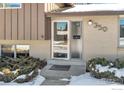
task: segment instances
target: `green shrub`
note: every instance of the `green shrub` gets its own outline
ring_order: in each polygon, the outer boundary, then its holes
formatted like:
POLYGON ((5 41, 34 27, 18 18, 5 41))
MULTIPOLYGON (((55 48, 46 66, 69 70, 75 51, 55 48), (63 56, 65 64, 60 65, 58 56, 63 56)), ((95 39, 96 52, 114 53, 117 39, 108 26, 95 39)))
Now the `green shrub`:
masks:
POLYGON ((92 71, 92 68, 96 69, 95 68, 96 64, 101 64, 99 65, 105 66, 109 65, 109 61, 104 58, 93 58, 87 62, 87 67, 86 67, 88 71, 92 71))
POLYGON ((27 74, 25 79, 21 79, 20 77, 20 79, 16 79, 15 82, 20 83, 28 82, 32 80, 34 79, 32 78, 35 78, 38 74, 38 69, 35 69, 33 73, 31 73, 33 74, 29 76, 28 74, 27 74))
POLYGON ((0 81, 3 81, 4 79, 4 75, 1 75, 0 73, 0 81))
POLYGON ((16 78, 17 76, 12 73, 4 76, 4 80, 2 80, 6 83, 10 82, 16 78))
POLYGON ((117 59, 113 62, 114 66, 115 67, 119 69, 124 68, 124 60, 121 60, 117 59))
POLYGON ((123 84, 124 84, 124 77, 122 77, 120 78, 115 76, 115 72, 106 71, 104 72, 100 72, 98 71, 100 70, 96 69, 96 65, 107 66, 108 66, 110 70, 110 68, 115 68, 120 69, 124 68, 124 60, 117 59, 114 61, 109 61, 104 58, 94 58, 90 60, 89 60, 87 64, 87 68, 90 72, 92 76, 99 79, 103 78, 117 82, 119 82, 123 84))
POLYGON ((0 80, 4 81, 5 82, 9 82, 13 80, 20 75, 24 74, 28 74, 27 75, 31 72, 34 71, 33 76, 31 77, 27 76, 27 79, 25 80, 20 81, 22 80, 19 81, 18 79, 18 82, 28 81, 35 77, 35 75, 37 75, 36 71, 37 73, 36 69, 41 69, 47 64, 46 60, 41 60, 38 58, 29 57, 25 57, 19 56, 21 57, 14 59, 16 58, 4 57, 0 57, 0 71, 3 71, 3 69, 9 69, 10 71, 14 71, 18 69, 19 69, 18 73, 14 74, 13 73, 5 76, 4 79, 1 77, 0 76, 0 80))

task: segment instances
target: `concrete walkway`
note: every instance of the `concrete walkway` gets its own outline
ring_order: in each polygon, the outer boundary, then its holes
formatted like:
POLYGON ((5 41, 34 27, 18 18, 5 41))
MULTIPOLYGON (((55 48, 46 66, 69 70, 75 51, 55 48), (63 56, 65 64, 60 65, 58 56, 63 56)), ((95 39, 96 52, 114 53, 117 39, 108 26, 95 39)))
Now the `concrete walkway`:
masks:
POLYGON ((68 85, 69 81, 65 81, 54 79, 46 79, 43 83, 42 85, 68 85))
POLYGON ((42 85, 66 85, 70 82, 66 80, 60 80, 63 79, 70 79, 72 75, 73 76, 77 76, 82 74, 85 73, 85 66, 81 65, 71 65, 70 69, 68 70, 70 71, 64 71, 54 70, 50 70, 51 66, 54 66, 52 64, 48 64, 46 67, 45 66, 41 72, 41 75, 47 79, 44 81, 42 85))

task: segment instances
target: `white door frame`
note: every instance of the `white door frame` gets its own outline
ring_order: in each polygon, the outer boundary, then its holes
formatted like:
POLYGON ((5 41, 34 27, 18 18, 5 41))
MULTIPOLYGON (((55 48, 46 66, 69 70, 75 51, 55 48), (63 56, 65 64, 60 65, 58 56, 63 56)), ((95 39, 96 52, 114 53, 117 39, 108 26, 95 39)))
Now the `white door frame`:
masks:
POLYGON ((51 55, 52 59, 58 59, 69 60, 70 58, 70 21, 68 20, 53 20, 51 26, 52 30, 50 31, 52 31, 51 34, 52 48, 52 50, 51 55), (53 40, 54 42, 54 23, 57 22, 67 22, 68 27, 67 25, 68 29, 67 27, 67 43, 68 41, 67 46, 67 58, 55 58, 53 54, 54 53, 53 49, 54 45, 53 40))

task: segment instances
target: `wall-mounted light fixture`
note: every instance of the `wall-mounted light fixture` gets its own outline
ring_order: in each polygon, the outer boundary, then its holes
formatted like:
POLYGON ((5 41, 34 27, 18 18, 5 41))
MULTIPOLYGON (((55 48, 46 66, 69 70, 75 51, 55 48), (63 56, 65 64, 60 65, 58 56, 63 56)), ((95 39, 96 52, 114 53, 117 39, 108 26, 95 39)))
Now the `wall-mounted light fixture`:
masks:
POLYGON ((88 25, 93 25, 93 27, 99 29, 97 30, 101 30, 105 32, 109 29, 107 27, 100 24, 94 21, 93 22, 90 18, 90 20, 88 20, 88 25))
POLYGON ((88 22, 88 25, 92 25, 93 23, 92 19, 91 21, 90 19, 88 22))

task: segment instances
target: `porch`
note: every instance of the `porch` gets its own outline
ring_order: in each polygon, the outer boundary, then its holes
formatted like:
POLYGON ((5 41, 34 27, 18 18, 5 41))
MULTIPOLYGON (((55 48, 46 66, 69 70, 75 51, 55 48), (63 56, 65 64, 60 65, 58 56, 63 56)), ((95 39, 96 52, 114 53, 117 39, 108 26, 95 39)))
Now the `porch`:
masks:
POLYGON ((63 82, 63 79, 70 79, 72 75, 73 76, 78 76, 84 73, 85 73, 86 69, 86 65, 82 62, 80 61, 76 61, 72 60, 74 61, 69 60, 71 61, 67 60, 69 61, 63 60, 50 60, 49 59, 48 64, 46 67, 45 66, 41 72, 41 75, 46 78, 46 79, 43 84, 44 85, 65 85, 69 83, 69 81, 65 80, 63 82))

